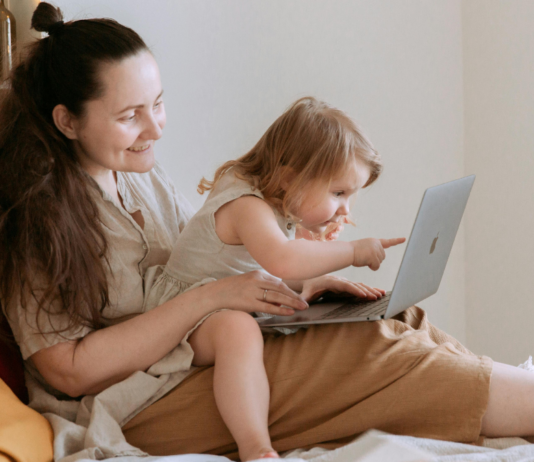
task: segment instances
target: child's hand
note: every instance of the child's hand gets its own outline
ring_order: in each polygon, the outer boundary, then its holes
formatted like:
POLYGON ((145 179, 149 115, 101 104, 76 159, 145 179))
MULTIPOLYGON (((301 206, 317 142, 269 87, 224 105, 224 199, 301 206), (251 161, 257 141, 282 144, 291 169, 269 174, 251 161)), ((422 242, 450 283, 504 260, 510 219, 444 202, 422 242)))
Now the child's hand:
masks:
POLYGON ((354 255, 353 266, 358 267, 368 266, 371 270, 375 271, 379 269, 380 265, 385 258, 385 249, 405 242, 405 238, 382 239, 368 238, 350 242, 354 250, 354 255))

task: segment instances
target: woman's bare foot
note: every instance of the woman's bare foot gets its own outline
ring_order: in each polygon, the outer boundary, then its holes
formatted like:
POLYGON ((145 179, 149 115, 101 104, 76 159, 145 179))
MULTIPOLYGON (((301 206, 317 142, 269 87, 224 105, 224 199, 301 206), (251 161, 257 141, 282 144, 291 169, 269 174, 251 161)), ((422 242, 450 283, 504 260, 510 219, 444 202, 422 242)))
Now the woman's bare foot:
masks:
POLYGON ((271 447, 261 447, 259 448, 255 448, 255 450, 244 451, 240 450, 239 452, 242 462, 250 461, 259 459, 276 458, 280 458, 279 454, 271 447))

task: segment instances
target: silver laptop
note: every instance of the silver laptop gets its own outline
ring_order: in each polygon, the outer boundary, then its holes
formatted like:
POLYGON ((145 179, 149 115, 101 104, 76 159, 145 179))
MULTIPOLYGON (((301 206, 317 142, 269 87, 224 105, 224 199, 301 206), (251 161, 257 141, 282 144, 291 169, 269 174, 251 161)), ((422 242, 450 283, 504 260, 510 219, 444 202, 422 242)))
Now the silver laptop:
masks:
POLYGON ((392 291, 380 299, 373 301, 363 300, 351 297, 333 302, 321 302, 313 304, 307 310, 299 311, 290 316, 275 316, 268 318, 256 318, 261 326, 270 327, 380 320, 392 317, 437 292, 476 176, 472 175, 427 189, 424 194, 392 291))

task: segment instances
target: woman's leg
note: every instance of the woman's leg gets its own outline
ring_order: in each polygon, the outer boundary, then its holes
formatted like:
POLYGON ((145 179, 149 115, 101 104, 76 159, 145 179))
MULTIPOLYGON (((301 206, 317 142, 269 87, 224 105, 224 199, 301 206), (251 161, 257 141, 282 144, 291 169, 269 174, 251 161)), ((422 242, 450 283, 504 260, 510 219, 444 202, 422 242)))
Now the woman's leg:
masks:
POLYGON ((481 435, 491 437, 520 436, 534 436, 534 373, 510 365, 499 363, 494 363, 490 384, 488 407, 482 421, 481 435))
MULTIPOLYGON (((279 451, 316 446, 335 448, 347 443, 366 430, 373 428, 391 433, 463 442, 476 442, 480 434, 481 422, 487 406, 492 363, 490 359, 459 351, 451 341, 434 342, 422 309, 412 308, 406 316, 408 321, 394 320, 314 326, 287 336, 267 336, 264 348, 264 360, 271 391, 269 414, 269 430, 274 449, 279 451)), ((193 453, 208 453, 237 458, 236 444, 218 412, 213 391, 213 367, 206 367, 196 371, 167 395, 143 411, 124 426, 123 430, 128 442, 154 455, 193 453)))
POLYGON ((464 354, 475 355, 455 338, 435 326, 429 321, 425 311, 418 307, 414 306, 396 315, 393 319, 398 320, 413 330, 423 331, 427 332, 431 340, 438 345, 449 344, 456 350, 464 354))
MULTIPOLYGON (((488 407, 482 421, 481 435, 489 437, 524 436, 534 436, 534 373, 520 368, 500 363, 494 363, 490 381, 488 407)), ((410 324, 411 328, 428 330, 430 336, 437 344, 452 343, 457 350, 469 354, 473 354, 452 337, 429 323, 424 310, 415 309, 406 310, 395 318, 410 324)))
POLYGON ((269 386, 263 362, 263 338, 257 323, 249 314, 235 311, 225 311, 212 315, 194 332, 189 340, 195 354, 192 365, 199 366, 214 365, 213 392, 220 414, 238 444, 240 458, 244 461, 257 459, 270 453, 271 457, 278 456, 272 447, 268 431, 269 386))

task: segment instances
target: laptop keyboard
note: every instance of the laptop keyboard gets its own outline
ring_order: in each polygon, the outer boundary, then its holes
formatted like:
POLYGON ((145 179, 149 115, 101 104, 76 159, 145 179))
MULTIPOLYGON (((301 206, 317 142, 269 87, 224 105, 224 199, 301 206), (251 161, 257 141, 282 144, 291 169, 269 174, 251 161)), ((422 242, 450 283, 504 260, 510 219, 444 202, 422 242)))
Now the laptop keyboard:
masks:
POLYGON ((331 319, 347 317, 369 317, 379 315, 383 316, 386 312, 390 297, 391 292, 387 292, 385 296, 378 300, 370 301, 366 300, 358 301, 352 301, 341 306, 323 315, 320 319, 331 319))

